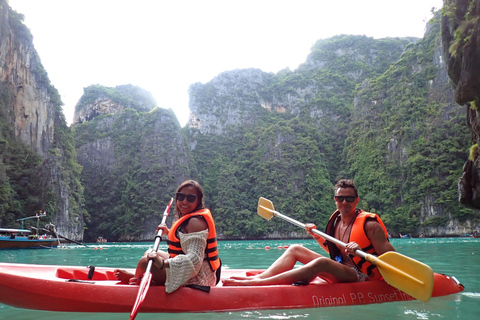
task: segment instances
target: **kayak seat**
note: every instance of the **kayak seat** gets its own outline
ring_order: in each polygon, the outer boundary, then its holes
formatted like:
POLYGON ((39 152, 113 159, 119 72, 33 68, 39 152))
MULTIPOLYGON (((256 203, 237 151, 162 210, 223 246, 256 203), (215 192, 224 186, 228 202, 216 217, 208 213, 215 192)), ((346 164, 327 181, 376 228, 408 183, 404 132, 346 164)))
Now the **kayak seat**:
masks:
POLYGON ((63 279, 67 279, 88 280, 117 280, 115 276, 113 271, 95 271, 91 279, 88 278, 89 269, 85 268, 85 270, 74 269, 64 268, 58 268, 56 272, 56 277, 63 279))
POLYGON ((106 274, 96 271, 93 273, 93 277, 90 279, 88 277, 88 270, 82 271, 84 270, 75 270, 73 273, 75 279, 84 280, 107 280, 106 274))
POLYGON ((73 272, 67 271, 69 270, 61 269, 60 268, 56 270, 56 274, 54 275, 58 278, 65 279, 73 279, 73 272))

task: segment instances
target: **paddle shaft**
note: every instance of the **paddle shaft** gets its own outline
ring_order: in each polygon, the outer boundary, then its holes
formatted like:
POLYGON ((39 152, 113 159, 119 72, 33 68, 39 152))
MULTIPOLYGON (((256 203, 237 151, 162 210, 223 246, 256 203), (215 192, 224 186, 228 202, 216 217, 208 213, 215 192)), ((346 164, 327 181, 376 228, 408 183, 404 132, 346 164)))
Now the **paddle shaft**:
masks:
MULTIPOLYGON (((55 232, 53 232, 47 229, 41 228, 39 229, 41 230, 50 234, 51 235, 55 234, 56 236, 64 239, 71 242, 88 247, 88 246, 80 242, 78 242, 74 240, 68 238, 55 232)), ((35 229, 39 230, 37 228, 33 228, 35 229)))
POLYGON ((80 242, 78 242, 74 240, 69 239, 61 235, 57 234, 57 236, 62 238, 66 240, 77 244, 82 245, 86 247, 88 247, 88 246, 80 242))
MULTIPOLYGON (((274 216, 278 216, 280 218, 300 227, 305 228, 305 224, 302 223, 296 220, 284 215, 277 211, 269 209, 269 208, 262 206, 260 206, 266 210, 270 211, 274 216)), ((344 248, 346 247, 346 244, 336 238, 322 232, 316 229, 312 229, 311 231, 316 234, 344 248)), ((362 258, 366 258, 367 255, 368 254, 360 250, 356 250, 355 253, 358 256, 362 258)))
MULTIPOLYGON (((149 286, 147 282, 150 282, 152 276, 151 275, 150 271, 153 264, 153 260, 151 259, 147 262, 147 266, 139 288, 135 302, 130 315, 130 320, 135 319, 139 308, 143 301, 148 291, 149 286)), ((155 237, 155 240, 153 250, 155 252, 157 252, 160 244, 163 231, 164 230, 160 229, 155 237)), ((171 198, 169 203, 164 212, 161 224, 165 223, 169 213, 170 208, 173 202, 173 198, 171 198)))

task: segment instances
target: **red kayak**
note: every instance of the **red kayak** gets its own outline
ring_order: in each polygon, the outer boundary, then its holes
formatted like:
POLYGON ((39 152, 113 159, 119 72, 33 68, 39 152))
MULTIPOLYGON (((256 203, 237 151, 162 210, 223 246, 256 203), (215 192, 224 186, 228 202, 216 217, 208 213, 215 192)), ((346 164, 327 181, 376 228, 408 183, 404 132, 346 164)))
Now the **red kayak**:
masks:
MULTIPOLYGON (((151 286, 145 300, 140 308, 140 312, 156 313, 163 312, 198 312, 270 309, 307 308, 355 305, 413 300, 411 296, 381 281, 330 284, 324 281, 319 281, 306 285, 285 285, 250 287, 222 287, 220 281, 219 286, 210 288, 209 292, 189 287, 183 287, 167 295, 163 286, 151 286)), ((82 267, 66 266, 0 263, 0 303, 20 308, 72 312, 130 312, 136 298, 138 286, 120 284, 113 274, 114 268, 100 267, 82 267)), ((462 292, 465 288, 453 277, 435 273, 432 298, 462 292)), ((221 277, 240 276, 257 273, 260 271, 242 269, 223 269, 221 277)), ((125 269, 133 273, 133 269, 125 269)))

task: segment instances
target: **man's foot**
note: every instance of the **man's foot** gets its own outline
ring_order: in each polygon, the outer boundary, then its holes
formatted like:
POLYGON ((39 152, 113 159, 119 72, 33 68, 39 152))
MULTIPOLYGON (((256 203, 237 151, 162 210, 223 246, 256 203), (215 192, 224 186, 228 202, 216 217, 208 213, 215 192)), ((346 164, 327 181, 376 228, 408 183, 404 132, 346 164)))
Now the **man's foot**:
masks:
POLYGON ((228 279, 241 280, 249 280, 254 279, 259 277, 256 276, 232 276, 228 279))
POLYGON ((123 284, 133 284, 131 285, 137 284, 138 280, 138 279, 133 276, 135 275, 125 270, 119 269, 115 269, 114 272, 115 277, 123 284))

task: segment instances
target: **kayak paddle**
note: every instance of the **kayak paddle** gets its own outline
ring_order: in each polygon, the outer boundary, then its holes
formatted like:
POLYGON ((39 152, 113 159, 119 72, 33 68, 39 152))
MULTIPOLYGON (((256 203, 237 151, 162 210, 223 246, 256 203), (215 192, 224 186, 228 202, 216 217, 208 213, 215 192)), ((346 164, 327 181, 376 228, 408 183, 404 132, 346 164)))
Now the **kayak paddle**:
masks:
POLYGON ((86 244, 70 239, 64 236, 57 233, 56 234, 56 230, 54 231, 53 231, 43 228, 38 229, 34 227, 30 227, 32 228, 30 229, 37 230, 37 234, 39 229, 40 230, 44 232, 48 233, 48 234, 53 236, 54 235, 58 237, 62 238, 70 242, 87 247, 88 247, 86 244))
MULTIPOLYGON (((140 306, 143 302, 145 298, 149 288, 152 277, 152 273, 150 271, 154 260, 149 260, 137 294, 136 300, 132 309, 130 316, 130 320, 134 320, 138 312, 140 306)), ((164 230, 160 229, 155 237, 154 248, 153 247, 154 252, 157 252, 159 247, 163 231, 164 230)), ((161 224, 165 223, 169 213, 170 208, 173 202, 173 198, 171 198, 170 201, 163 214, 163 218, 161 224)))
MULTIPOLYGON (((403 255, 394 251, 389 251, 377 257, 359 250, 355 250, 355 255, 365 259, 376 266, 387 283, 400 290, 423 302, 427 302, 431 297, 433 289, 434 278, 434 274, 431 268, 425 264, 403 255)), ((274 210, 273 203, 269 200, 262 197, 259 199, 257 212, 262 217, 268 220, 276 216, 291 223, 300 227, 305 228, 305 224, 295 220, 274 210)), ((316 229, 311 229, 312 232, 344 248, 346 244, 335 238, 316 229)))

